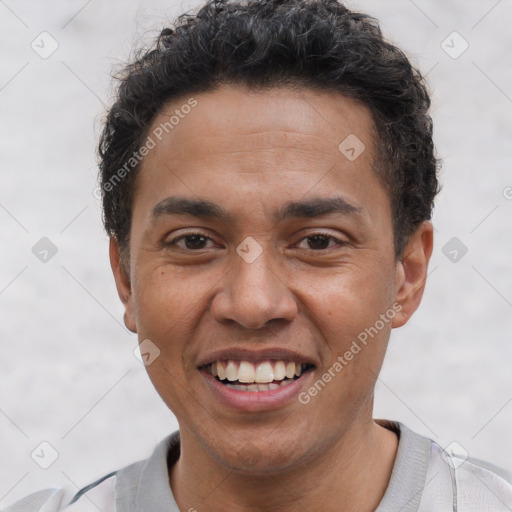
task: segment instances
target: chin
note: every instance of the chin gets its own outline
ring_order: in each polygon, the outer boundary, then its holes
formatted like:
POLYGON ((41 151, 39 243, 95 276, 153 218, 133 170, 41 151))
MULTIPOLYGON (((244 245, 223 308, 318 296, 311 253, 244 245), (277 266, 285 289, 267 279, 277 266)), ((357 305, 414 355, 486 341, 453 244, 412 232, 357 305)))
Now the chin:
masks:
POLYGON ((264 433, 252 437, 242 432, 238 439, 233 438, 228 442, 226 438, 220 439, 212 446, 207 449, 216 461, 230 470, 255 476, 259 475, 264 476, 274 473, 280 473, 290 470, 299 464, 304 455, 305 445, 301 443, 298 434, 296 439, 288 439, 282 442, 269 439, 268 434, 264 433))
POLYGON ((265 451, 252 446, 249 443, 235 453, 223 454, 224 456, 219 461, 226 467, 233 471, 243 474, 255 476, 267 476, 274 473, 279 474, 290 470, 298 464, 297 454, 288 452, 281 451, 277 453, 271 450, 265 451))

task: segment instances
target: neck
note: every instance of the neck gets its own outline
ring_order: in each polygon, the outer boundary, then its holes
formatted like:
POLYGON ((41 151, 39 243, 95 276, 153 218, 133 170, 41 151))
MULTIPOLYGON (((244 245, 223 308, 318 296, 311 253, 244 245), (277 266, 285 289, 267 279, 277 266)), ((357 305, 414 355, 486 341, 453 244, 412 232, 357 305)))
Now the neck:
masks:
POLYGON ((353 425, 332 448, 308 463, 279 474, 251 474, 238 472, 218 463, 201 447, 196 449, 194 437, 181 430, 181 455, 174 467, 170 469, 170 483, 176 501, 181 510, 207 509, 211 512, 220 512, 227 509, 233 512, 262 512, 272 510, 283 512, 296 512, 298 506, 310 510, 336 510, 365 512, 375 511, 388 485, 397 451, 398 441, 396 434, 370 421, 365 426, 353 425))

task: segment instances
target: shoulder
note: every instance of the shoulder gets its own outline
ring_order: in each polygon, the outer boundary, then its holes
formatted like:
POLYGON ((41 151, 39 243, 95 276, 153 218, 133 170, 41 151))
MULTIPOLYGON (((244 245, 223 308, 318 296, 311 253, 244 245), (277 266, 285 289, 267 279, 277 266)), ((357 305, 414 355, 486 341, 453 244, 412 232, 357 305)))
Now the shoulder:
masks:
POLYGON ((454 442, 443 449, 438 443, 409 429, 401 423, 378 419, 379 424, 396 432, 399 437, 398 451, 388 488, 377 512, 432 512, 474 511, 483 512, 510 512, 512 508, 512 473, 487 462, 470 457, 461 445, 454 442))
POLYGON ((23 498, 3 510, 3 512, 71 512, 79 508, 81 512, 97 512, 99 508, 103 512, 116 512, 115 501, 115 490, 116 472, 104 476, 96 481, 77 492, 76 489, 72 489, 68 487, 64 487, 56 489, 48 489, 37 492, 23 498))
MULTIPOLYGON (((455 453, 449 449, 444 449, 432 440, 429 478, 435 478, 442 475, 446 486, 451 488, 451 493, 455 510, 472 510, 500 512, 510 511, 512 506, 512 473, 504 469, 487 462, 469 456, 462 449, 455 453)), ((434 485, 432 490, 439 490, 439 486, 434 485)))
POLYGON ((99 512, 119 512, 119 508, 123 510, 131 510, 131 505, 137 497, 138 489, 143 473, 152 481, 158 476, 163 482, 167 483, 167 459, 170 454, 176 456, 179 449, 179 431, 176 431, 158 444, 149 458, 134 463, 119 470, 107 474, 81 489, 67 487, 47 489, 34 493, 23 498, 6 508, 2 509, 2 512, 99 512))
POLYGON ((59 489, 47 489, 36 492, 21 499, 10 506, 3 509, 3 512, 35 512, 43 510, 50 512, 54 512, 62 509, 62 503, 68 501, 70 493, 63 488, 59 489))
POLYGON ((512 473, 487 462, 475 458, 453 455, 447 455, 454 472, 454 491, 459 509, 464 510, 469 509, 477 504, 484 510, 509 511, 512 505, 512 473))

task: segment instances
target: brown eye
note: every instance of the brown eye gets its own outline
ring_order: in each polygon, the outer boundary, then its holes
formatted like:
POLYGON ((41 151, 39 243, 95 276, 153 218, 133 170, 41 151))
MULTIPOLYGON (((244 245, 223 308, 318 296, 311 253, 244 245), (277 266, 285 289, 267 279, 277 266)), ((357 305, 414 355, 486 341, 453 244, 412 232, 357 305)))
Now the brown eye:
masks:
POLYGON ((307 247, 304 248, 308 249, 318 251, 329 249, 342 246, 348 243, 336 238, 331 235, 323 233, 318 233, 305 237, 300 242, 307 241, 307 247), (331 240, 337 242, 333 245, 329 245, 331 240))
POLYGON ((205 249, 205 245, 210 238, 202 234, 198 233, 192 233, 177 237, 166 243, 165 246, 168 247, 176 246, 182 249, 191 251, 205 249), (184 242, 180 246, 179 242, 184 242))
POLYGON ((332 238, 324 235, 315 235, 311 237, 308 237, 308 240, 309 248, 314 249, 324 249, 328 248, 329 244, 329 239, 332 238))
POLYGON ((188 236, 184 237, 186 249, 200 249, 204 248, 204 245, 206 241, 206 237, 205 237, 201 235, 190 235, 192 236, 188 236))

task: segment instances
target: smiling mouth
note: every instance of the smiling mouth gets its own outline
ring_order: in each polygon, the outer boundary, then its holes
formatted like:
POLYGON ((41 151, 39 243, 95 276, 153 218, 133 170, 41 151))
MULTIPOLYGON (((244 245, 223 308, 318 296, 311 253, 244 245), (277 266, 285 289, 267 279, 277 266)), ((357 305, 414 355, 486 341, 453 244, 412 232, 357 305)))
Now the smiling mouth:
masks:
POLYGON ((219 382, 229 388, 239 391, 253 392, 270 391, 289 385, 295 380, 299 379, 303 374, 314 369, 313 365, 284 360, 267 360, 256 363, 242 360, 220 360, 201 367, 207 372, 211 374, 219 382))

